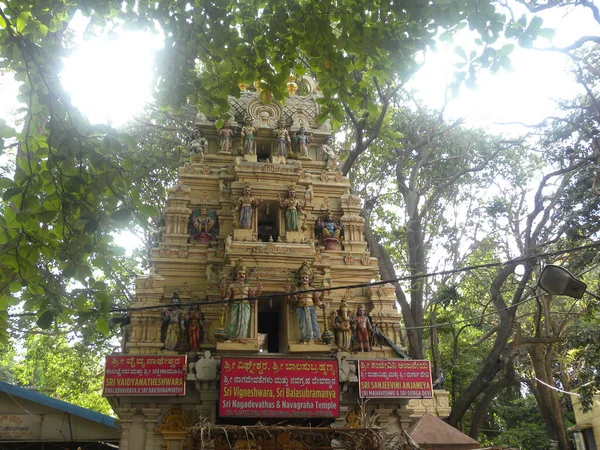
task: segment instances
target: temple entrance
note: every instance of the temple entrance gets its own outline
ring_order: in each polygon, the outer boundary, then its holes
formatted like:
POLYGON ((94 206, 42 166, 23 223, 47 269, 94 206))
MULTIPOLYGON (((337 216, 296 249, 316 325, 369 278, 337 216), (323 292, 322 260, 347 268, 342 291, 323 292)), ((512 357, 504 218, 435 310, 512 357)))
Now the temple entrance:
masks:
MULTIPOLYGON (((258 302, 257 316, 258 327, 257 325, 259 335, 265 334, 266 345, 261 346, 261 352, 274 353, 281 353, 284 349, 283 339, 284 333, 283 319, 285 310, 284 307, 284 299, 279 293, 271 298, 261 298, 258 302)), ((263 291, 262 296, 266 295, 263 291)))

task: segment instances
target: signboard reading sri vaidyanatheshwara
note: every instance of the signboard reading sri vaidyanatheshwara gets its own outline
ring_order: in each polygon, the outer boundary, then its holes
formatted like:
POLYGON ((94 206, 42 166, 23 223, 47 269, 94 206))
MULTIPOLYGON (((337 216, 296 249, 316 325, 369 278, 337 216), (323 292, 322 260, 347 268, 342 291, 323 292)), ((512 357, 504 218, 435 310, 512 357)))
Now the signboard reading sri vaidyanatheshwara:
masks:
POLYGON ((106 358, 103 394, 104 396, 123 395, 150 396, 168 396, 185 395, 187 356, 127 356, 113 355, 106 358))
POLYGON ((429 360, 358 360, 359 397, 363 398, 433 398, 430 364, 429 360))
POLYGON ((337 360, 260 359, 222 358, 219 403, 219 416, 224 417, 324 417, 335 418, 339 416, 339 398, 338 365, 337 360))

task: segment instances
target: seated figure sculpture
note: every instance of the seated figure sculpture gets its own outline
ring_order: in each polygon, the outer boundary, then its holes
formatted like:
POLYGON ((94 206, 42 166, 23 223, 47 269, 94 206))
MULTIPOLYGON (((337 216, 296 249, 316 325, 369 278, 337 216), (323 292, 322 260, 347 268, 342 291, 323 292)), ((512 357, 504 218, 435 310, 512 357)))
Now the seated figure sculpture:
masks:
POLYGON ((331 210, 327 209, 324 215, 318 218, 315 227, 315 235, 325 246, 329 250, 333 249, 343 237, 343 228, 342 224, 338 219, 334 218, 331 210))
POLYGON ((188 227, 188 232, 194 239, 200 243, 205 244, 215 239, 219 232, 218 229, 218 218, 216 212, 208 209, 204 204, 200 209, 193 211, 191 215, 188 227))

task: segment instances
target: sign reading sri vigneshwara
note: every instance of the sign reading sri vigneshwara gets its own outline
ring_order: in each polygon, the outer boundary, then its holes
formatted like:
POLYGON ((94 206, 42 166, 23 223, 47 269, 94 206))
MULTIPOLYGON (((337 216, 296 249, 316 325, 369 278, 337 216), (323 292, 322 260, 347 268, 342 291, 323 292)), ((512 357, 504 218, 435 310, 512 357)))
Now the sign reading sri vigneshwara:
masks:
POLYGON ((339 398, 338 367, 337 360, 254 359, 221 358, 220 396, 219 401, 219 416, 227 417, 339 417, 339 398))
POLYGON ((432 387, 430 363, 428 360, 358 360, 359 397, 364 398, 432 398, 432 387))
POLYGON ((146 395, 150 396, 165 395, 185 395, 186 377, 186 366, 187 356, 108 356, 106 359, 103 395, 107 396, 118 395, 146 395))

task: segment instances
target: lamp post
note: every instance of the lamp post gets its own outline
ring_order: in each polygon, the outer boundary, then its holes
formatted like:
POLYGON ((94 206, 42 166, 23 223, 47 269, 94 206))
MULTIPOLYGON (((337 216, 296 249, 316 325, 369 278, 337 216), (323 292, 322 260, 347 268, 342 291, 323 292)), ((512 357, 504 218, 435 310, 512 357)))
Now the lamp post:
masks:
POLYGON ((553 265, 546 265, 543 270, 537 285, 545 291, 551 294, 558 295, 563 295, 578 299, 581 299, 586 291, 587 285, 575 277, 567 270, 559 266, 553 265))

